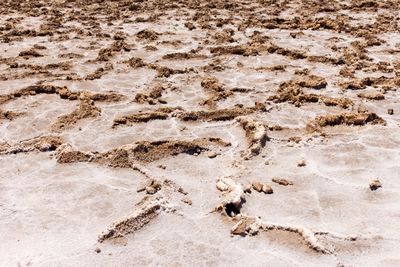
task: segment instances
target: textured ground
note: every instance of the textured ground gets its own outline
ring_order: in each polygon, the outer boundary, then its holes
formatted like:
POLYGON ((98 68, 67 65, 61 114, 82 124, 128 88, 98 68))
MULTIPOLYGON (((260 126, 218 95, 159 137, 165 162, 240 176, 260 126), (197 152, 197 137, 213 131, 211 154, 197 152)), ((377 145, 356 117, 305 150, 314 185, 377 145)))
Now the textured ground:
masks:
POLYGON ((400 266, 400 260, 400 164, 399 100, 400 66, 399 1, 262 1, 168 1, 164 0, 136 1, 18 1, 4 0, 0 5, 0 266, 355 266, 400 266))

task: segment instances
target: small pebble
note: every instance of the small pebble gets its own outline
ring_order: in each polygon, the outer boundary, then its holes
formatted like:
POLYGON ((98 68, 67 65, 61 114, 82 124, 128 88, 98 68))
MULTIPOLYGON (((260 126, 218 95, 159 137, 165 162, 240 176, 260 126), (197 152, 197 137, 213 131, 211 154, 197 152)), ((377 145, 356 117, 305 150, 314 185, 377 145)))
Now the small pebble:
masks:
POLYGON ((246 194, 247 193, 251 194, 251 191, 252 185, 249 184, 243 188, 243 190, 246 194))
POLYGON ((273 190, 271 186, 264 184, 262 188, 262 191, 266 194, 272 194, 273 192, 273 190))
POLYGON ((252 183, 252 187, 255 191, 259 192, 262 192, 263 188, 263 184, 259 182, 254 182, 252 183))
POLYGON ((369 185, 371 191, 374 191, 381 187, 382 187, 382 185, 379 179, 375 179, 377 180, 373 180, 369 185))
POLYGON ((280 178, 273 178, 272 181, 279 184, 284 186, 293 185, 293 182, 290 181, 286 179, 280 178))
POLYGON ((307 165, 306 164, 305 160, 300 160, 297 162, 297 166, 299 167, 303 167, 307 165))
POLYGON ((181 200, 181 201, 189 205, 192 205, 192 201, 188 198, 186 197, 181 200))

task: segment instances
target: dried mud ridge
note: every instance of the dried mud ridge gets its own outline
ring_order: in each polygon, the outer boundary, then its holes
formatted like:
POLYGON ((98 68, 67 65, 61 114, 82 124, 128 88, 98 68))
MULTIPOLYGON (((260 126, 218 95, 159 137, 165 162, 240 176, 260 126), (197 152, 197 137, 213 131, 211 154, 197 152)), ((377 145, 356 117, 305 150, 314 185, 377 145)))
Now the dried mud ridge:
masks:
POLYGON ((191 155, 197 155, 214 147, 226 147, 231 145, 218 138, 205 138, 188 141, 166 140, 152 142, 144 141, 138 142, 120 147, 104 153, 94 152, 83 152, 78 150, 74 150, 70 145, 65 145, 59 148, 57 152, 57 163, 92 162, 106 165, 111 167, 128 168, 134 166, 135 162, 149 163, 167 157, 177 155, 183 153, 191 155))
POLYGON ((236 107, 213 110, 187 111, 184 110, 180 107, 168 108, 160 108, 153 111, 145 112, 138 113, 124 116, 114 119, 113 127, 121 125, 134 125, 135 123, 148 122, 152 120, 165 120, 169 118, 174 117, 182 121, 190 122, 191 121, 203 121, 207 122, 214 121, 223 121, 232 120, 240 116, 248 115, 256 112, 265 110, 265 105, 260 103, 256 103, 254 107, 244 107, 241 105, 236 106, 236 107))
POLYGON ((16 92, 8 94, 0 95, 0 104, 4 104, 11 101, 15 100, 18 98, 28 96, 33 96, 41 94, 53 94, 57 95, 62 99, 73 100, 77 100, 86 98, 93 101, 104 102, 117 102, 122 100, 125 96, 115 93, 104 94, 102 93, 78 92, 73 92, 66 87, 62 87, 50 85, 39 84, 37 85, 33 85, 16 91, 16 92))
POLYGON ((116 238, 120 238, 133 233, 138 230, 142 228, 152 220, 157 217, 160 212, 167 209, 169 203, 159 196, 155 197, 150 197, 146 197, 139 203, 135 207, 136 209, 130 214, 109 226, 104 232, 99 235, 98 240, 101 243, 107 240, 111 240, 116 238))
MULTIPOLYGON (((7 0, 0 2, 0 13, 3 19, 0 28, 0 42, 5 53, 0 56, 0 79, 5 85, 28 84, 31 85, 0 96, 0 124, 7 131, 24 118, 32 115, 25 109, 20 111, 14 104, 37 95, 55 95, 76 107, 71 113, 62 115, 49 123, 44 134, 25 140, 0 140, 0 155, 5 157, 13 154, 48 152, 61 164, 81 162, 89 162, 116 168, 130 168, 143 174, 147 183, 137 191, 147 194, 135 207, 133 212, 115 223, 99 236, 98 242, 120 238, 142 229, 162 212, 176 213, 178 203, 192 203, 190 199, 176 199, 176 195, 186 195, 184 190, 170 181, 156 178, 142 166, 156 161, 182 154, 194 156, 205 154, 217 160, 224 151, 238 149, 225 140, 210 137, 193 139, 177 137, 155 141, 142 140, 103 152, 77 150, 62 139, 70 137, 65 129, 75 130, 73 125, 109 118, 105 104, 140 108, 137 112, 126 115, 124 111, 114 114, 108 122, 111 126, 110 135, 119 132, 123 126, 136 127, 157 120, 183 124, 187 127, 220 127, 225 121, 232 121, 232 126, 242 129, 245 151, 234 153, 235 160, 243 163, 260 160, 262 152, 271 142, 285 146, 296 144, 310 136, 320 135, 329 138, 324 132, 337 131, 357 132, 360 128, 386 127, 397 122, 383 115, 377 104, 388 106, 387 114, 396 115, 393 105, 400 82, 400 61, 395 57, 400 51, 396 38, 387 37, 399 30, 398 16, 399 6, 395 1, 263 1, 174 1, 72 1, 28 0, 23 2, 7 0), (122 95, 117 91, 97 92, 99 85, 116 83, 124 75, 143 78, 143 85, 131 85, 122 95), (286 117, 308 122, 296 127, 279 126, 280 120, 286 117), (179 26, 177 33, 166 29, 171 20, 179 26), (303 111, 318 111, 317 116, 303 118, 303 111), (68 89, 87 84, 93 91, 68 89), (275 120, 276 126, 266 125, 269 120, 275 120), (300 113, 293 114, 293 104, 300 113), (235 86, 243 82, 247 87, 235 86), (359 108, 368 103, 369 108, 359 108)), ((289 179, 277 177, 271 180, 272 185, 256 182, 244 188, 232 178, 218 178, 217 187, 222 193, 222 201, 216 209, 234 224, 231 231, 233 235, 253 235, 263 231, 286 231, 300 236, 309 248, 324 254, 335 254, 335 248, 321 241, 321 236, 336 237, 331 233, 315 231, 297 226, 268 223, 258 217, 242 214, 241 208, 252 189, 267 194, 276 194, 271 186, 297 186, 289 179)), ((383 190, 380 180, 374 180, 369 184, 370 191, 383 190)), ((306 162, 299 162, 298 167, 304 167, 306 162)), ((337 237, 343 241, 348 237, 337 237)))
MULTIPOLYGON (((326 254, 336 254, 335 247, 319 237, 321 236, 328 237, 328 240, 338 239, 344 241, 355 241, 358 239, 351 235, 347 236, 340 236, 327 232, 316 231, 303 227, 292 225, 284 225, 271 223, 263 221, 260 217, 247 215, 241 212, 242 207, 246 202, 246 198, 251 196, 251 189, 243 189, 242 185, 231 178, 223 177, 216 180, 216 187, 222 194, 220 203, 215 209, 215 211, 220 213, 230 221, 234 223, 231 229, 231 234, 234 235, 246 236, 248 235, 252 236, 256 235, 260 232, 277 231, 286 231, 297 235, 301 237, 307 247, 319 253, 326 254)), ((272 180, 283 185, 293 184, 284 179, 280 178, 276 178, 272 180)), ((257 187, 257 183, 253 183, 253 188, 257 187)), ((253 189, 260 193, 262 190, 253 189)))
POLYGON ((0 155, 9 154, 14 154, 31 152, 35 151, 44 152, 50 151, 54 151, 63 144, 63 140, 59 137, 55 136, 39 136, 41 137, 36 137, 28 140, 24 140, 17 143, 11 144, 4 142, 0 142, 0 155))
POLYGON ((371 112, 364 112, 354 113, 346 112, 344 113, 321 116, 316 117, 315 121, 309 123, 307 127, 311 130, 317 130, 323 127, 332 126, 342 125, 353 126, 362 126, 368 124, 379 124, 384 125, 387 123, 383 119, 376 114, 371 112))
MULTIPOLYGON (((98 238, 98 242, 102 243, 107 241, 111 241, 119 238, 123 238, 127 235, 132 234, 142 228, 156 218, 161 212, 172 213, 182 216, 179 205, 177 201, 176 195, 184 196, 188 194, 184 189, 172 181, 167 179, 162 182, 160 182, 152 178, 150 183, 155 184, 156 182, 158 190, 155 192, 148 192, 139 202, 135 204, 134 209, 130 214, 120 219, 108 226, 106 230, 101 233, 98 238)), ((187 197, 184 197, 181 202, 190 201, 187 197)))
POLYGON ((323 96, 325 95, 305 93, 302 88, 307 87, 318 89, 324 88, 327 84, 323 81, 321 82, 320 78, 316 78, 318 79, 316 83, 312 82, 310 83, 303 81, 291 81, 280 84, 277 94, 270 97, 268 99, 276 103, 287 102, 293 104, 298 107, 306 103, 322 103, 328 106, 338 106, 345 109, 353 106, 353 101, 347 98, 338 98, 323 96))
MULTIPOLYGON (((9 94, 0 95, 0 104, 4 104, 22 97, 33 96, 40 94, 52 94, 59 95, 60 98, 75 101, 75 100, 80 102, 79 106, 76 110, 69 114, 58 117, 56 122, 49 128, 53 131, 58 132, 76 123, 80 120, 87 118, 95 118, 101 115, 101 109, 95 106, 95 102, 102 102, 109 103, 122 101, 125 97, 122 95, 115 93, 111 93, 105 94, 101 93, 81 92, 72 92, 66 87, 61 87, 50 85, 37 84, 39 85, 33 85, 9 94)), ((5 119, 12 120, 26 113, 22 112, 4 111, 0 110, 0 119, 5 119)))
POLYGON ((0 120, 6 120, 4 119, 11 120, 12 120, 18 117, 23 115, 25 113, 21 112, 8 111, 2 110, 0 108, 0 120))

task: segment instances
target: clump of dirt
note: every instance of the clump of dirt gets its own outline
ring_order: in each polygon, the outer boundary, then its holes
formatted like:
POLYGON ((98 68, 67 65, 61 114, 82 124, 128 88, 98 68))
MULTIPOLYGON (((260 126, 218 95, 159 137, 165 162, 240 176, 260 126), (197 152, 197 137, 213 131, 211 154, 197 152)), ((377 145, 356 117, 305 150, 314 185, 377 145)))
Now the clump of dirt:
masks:
POLYGON ((218 190, 224 193, 223 198, 221 202, 214 210, 229 216, 234 217, 239 214, 243 204, 245 200, 245 194, 243 189, 240 183, 236 183, 235 181, 230 178, 218 178, 217 180, 216 187, 218 190))
POLYGON ((223 86, 219 81, 217 78, 213 77, 207 77, 201 81, 201 85, 204 89, 215 92, 219 92, 223 91, 223 86))
POLYGON ((99 116, 101 112, 100 108, 96 107, 93 100, 92 100, 88 98, 83 98, 85 99, 82 99, 78 108, 70 114, 61 116, 57 118, 57 122, 54 123, 51 127, 52 130, 57 131, 64 129, 67 127, 75 124, 80 120, 87 118, 95 118, 99 116))
POLYGON ((9 111, 5 111, 1 109, 0 110, 0 120, 4 119, 11 120, 12 120, 23 115, 24 114, 26 113, 20 112, 9 111))
POLYGON ((119 52, 123 51, 128 52, 132 50, 132 46, 128 44, 123 40, 117 40, 107 47, 99 50, 98 55, 95 60, 90 60, 87 62, 96 62, 100 61, 101 62, 108 61, 112 58, 113 58, 116 53, 119 52))
POLYGON ((340 86, 345 90, 358 90, 365 89, 367 85, 372 85, 372 84, 368 78, 366 78, 361 80, 359 79, 353 79, 349 81, 340 84, 340 86))
POLYGON ((105 69, 102 67, 101 67, 97 69, 92 73, 90 74, 85 77, 86 80, 92 80, 99 79, 106 73, 106 69, 105 69))
POLYGON ((214 55, 230 55, 228 54, 237 55, 250 56, 254 56, 259 54, 259 52, 256 47, 251 46, 247 45, 237 45, 235 46, 219 46, 210 48, 210 52, 214 55))
POLYGON ((177 155, 183 153, 191 155, 195 154, 199 154, 207 150, 212 146, 228 146, 231 144, 224 142, 218 138, 206 138, 202 139, 196 139, 192 141, 165 141, 149 142, 145 141, 136 143, 136 147, 132 151, 132 158, 138 161, 146 162, 150 162, 158 160, 167 157, 177 155))
POLYGON ((282 72, 286 71, 287 65, 274 65, 276 66, 268 67, 260 67, 256 68, 256 70, 261 71, 268 70, 266 71, 279 72, 277 71, 282 72))
POLYGON ((218 31, 213 35, 213 39, 217 42, 216 43, 220 44, 225 43, 232 43, 236 40, 233 38, 234 32, 234 30, 230 29, 226 29, 222 31, 218 31))
POLYGON ((258 221, 259 219, 255 217, 246 217, 242 219, 232 227, 231 232, 232 235, 236 235, 245 236, 249 234, 252 235, 256 235, 258 232, 261 225, 258 225, 258 221))
POLYGON ((65 87, 61 87, 50 85, 39 84, 37 85, 29 86, 23 89, 19 90, 13 94, 13 97, 18 97, 30 95, 43 94, 58 94, 61 98, 65 99, 74 100, 78 99, 79 93, 76 93, 72 92, 65 87))
POLYGON ((267 50, 269 51, 269 52, 278 54, 289 57, 289 58, 294 59, 303 59, 307 58, 307 54, 305 52, 292 49, 289 49, 273 46, 267 50))
POLYGON ((0 104, 3 104, 13 99, 20 98, 18 97, 40 94, 57 94, 62 98, 64 99, 75 100, 78 98, 78 93, 74 93, 70 91, 65 87, 60 87, 49 85, 38 84, 38 85, 29 86, 25 88, 19 90, 13 93, 6 95, 4 95, 0 96, 0 104))
POLYGON ((316 94, 306 94, 297 82, 290 81, 288 82, 281 83, 275 95, 269 97, 268 100, 272 101, 276 103, 288 102, 295 105, 296 107, 300 107, 303 103, 316 103, 321 102, 328 106, 338 106, 342 108, 347 108, 353 105, 353 103, 350 99, 346 98, 334 98, 316 94))
POLYGON ((309 55, 308 57, 307 55, 307 60, 311 62, 328 64, 335 65, 343 65, 344 63, 343 59, 339 57, 340 58, 333 57, 321 56, 309 55))
POLYGON ((191 52, 178 52, 166 54, 162 56, 162 59, 167 60, 186 60, 195 58, 198 59, 203 59, 208 57, 204 55, 200 55, 194 52, 190 51, 191 52))
POLYGON ((255 121, 251 119, 242 117, 244 118, 239 118, 237 119, 238 121, 245 131, 247 140, 248 140, 249 146, 246 155, 245 154, 245 159, 249 159, 255 156, 259 155, 262 149, 265 145, 267 140, 268 140, 267 131, 267 127, 263 124, 260 122, 255 121))
POLYGON ((122 31, 119 31, 115 33, 113 37, 114 40, 125 40, 127 38, 127 34, 126 33, 122 31))
POLYGON ((140 186, 137 190, 137 192, 141 192, 146 191, 146 193, 152 195, 156 193, 160 190, 161 190, 162 185, 158 180, 154 179, 148 179, 144 184, 140 185, 140 186))
POLYGON ((363 69, 361 68, 369 67, 372 60, 372 59, 368 57, 368 52, 366 48, 369 46, 364 42, 357 41, 353 41, 350 46, 344 48, 343 50, 343 54, 342 59, 346 65, 351 66, 355 66, 357 70, 358 69, 363 69))
POLYGON ((6 95, 0 95, 0 105, 5 103, 13 99, 14 98, 13 94, 8 94, 6 95))
POLYGON ((352 67, 346 66, 342 68, 339 72, 340 75, 344 77, 353 78, 354 78, 355 71, 356 71, 354 67, 352 67))
POLYGON ((41 45, 37 44, 33 45, 34 50, 35 49, 42 50, 46 50, 47 49, 46 46, 41 45))
POLYGON ((233 94, 233 92, 229 90, 224 89, 224 86, 220 83, 218 79, 214 77, 207 77, 201 81, 201 85, 210 95, 210 97, 206 100, 201 102, 200 104, 203 105, 207 105, 211 107, 215 107, 217 101, 225 99, 233 94))
POLYGON ((254 190, 260 193, 263 192, 266 194, 272 194, 273 192, 273 191, 272 187, 266 184, 264 184, 260 182, 253 182, 251 185, 254 190))
POLYGON ((81 98, 87 98, 96 102, 104 102, 108 103, 113 102, 118 102, 126 98, 124 97, 126 96, 117 93, 111 92, 105 94, 103 93, 102 93, 83 92, 81 94, 80 92, 81 98))
POLYGON ((177 115, 178 118, 184 121, 217 121, 232 120, 239 116, 248 115, 257 111, 265 111, 265 105, 261 103, 256 103, 255 107, 249 107, 237 106, 233 108, 229 108, 209 111, 198 111, 182 112, 177 115))
POLYGON ((65 71, 70 70, 73 66, 71 62, 59 62, 57 63, 51 63, 44 66, 45 69, 60 69, 65 71))
POLYGON ((147 122, 153 120, 164 120, 168 118, 169 117, 169 113, 154 111, 156 112, 145 112, 121 117, 114 119, 113 127, 115 127, 119 125, 131 125, 135 123, 147 122))
POLYGON ((332 250, 325 245, 316 238, 316 233, 306 228, 302 228, 293 226, 287 226, 276 224, 272 224, 263 222, 260 218, 249 216, 242 216, 239 221, 233 226, 231 230, 231 234, 244 236, 251 235, 256 235, 260 231, 272 231, 274 230, 285 231, 297 234, 302 238, 309 248, 317 252, 325 254, 332 254, 332 250))
POLYGON ((63 145, 58 148, 56 152, 57 152, 57 162, 62 164, 65 163, 85 162, 89 162, 93 160, 94 159, 94 155, 90 153, 86 153, 79 151, 73 150, 71 146, 69 145, 63 145))
POLYGON ((291 185, 293 185, 293 182, 284 178, 274 178, 273 177, 272 182, 276 183, 280 185, 286 186, 291 185))
POLYGON ((193 204, 192 200, 190 198, 186 197, 185 197, 181 199, 182 202, 190 206, 193 204))
POLYGON ((74 92, 70 91, 67 87, 62 87, 50 85, 38 84, 37 85, 33 85, 16 91, 16 92, 4 95, 0 95, 0 105, 10 101, 11 100, 24 96, 30 96, 40 94, 55 94, 59 95, 61 99, 76 100, 80 98, 86 98, 90 99, 94 101, 105 102, 114 102, 121 101, 125 96, 115 93, 104 94, 102 93, 80 92, 74 92))
POLYGON ((158 39, 160 34, 152 30, 148 29, 144 29, 144 30, 139 31, 136 35, 137 38, 143 40, 154 41, 158 39))
POLYGON ((377 63, 372 65, 368 68, 366 68, 362 69, 366 72, 377 72, 390 73, 394 72, 394 68, 392 67, 390 63, 386 62, 379 62, 377 63))
POLYGON ((143 59, 141 58, 133 57, 128 60, 123 62, 123 63, 127 64, 131 67, 135 69, 138 68, 144 67, 148 65, 143 61, 143 59))
POLYGON ((197 155, 214 147, 223 147, 230 146, 230 143, 227 143, 218 138, 203 138, 190 141, 181 141, 171 140, 150 142, 148 141, 141 141, 120 147, 104 153, 75 151, 68 147, 59 150, 57 158, 59 163, 84 162, 92 161, 112 167, 128 168, 133 166, 134 162, 138 162, 149 163, 164 158, 177 155, 182 153, 192 155, 197 155))
POLYGON ((247 108, 240 106, 232 108, 222 109, 211 111, 185 111, 180 107, 174 107, 160 108, 150 112, 145 112, 119 117, 114 120, 113 128, 119 125, 131 125, 135 123, 146 122, 153 120, 164 120, 171 116, 175 116, 179 119, 183 121, 217 121, 232 120, 240 116, 244 115, 248 115, 257 111, 265 111, 265 106, 261 103, 256 103, 255 107, 251 108, 247 108))
POLYGON ((166 208, 167 202, 161 197, 156 196, 154 197, 147 197, 143 198, 141 202, 136 205, 134 212, 124 218, 121 219, 109 226, 107 230, 100 234, 98 238, 98 242, 102 243, 108 240, 123 237, 129 234, 131 234, 139 230, 159 215, 160 212, 166 208))
POLYGON ((376 179, 372 181, 369 185, 370 190, 373 191, 374 191, 382 187, 382 184, 379 179, 376 179))
POLYGON ((251 186, 254 190, 258 192, 262 192, 263 184, 260 182, 253 182, 251 185, 251 186))
POLYGON ((305 167, 306 165, 306 161, 303 159, 297 161, 297 166, 300 167, 305 167))
POLYGON ((383 93, 379 92, 373 92, 369 93, 361 93, 357 94, 358 97, 370 100, 381 100, 385 99, 385 97, 383 93))
POLYGON ((228 90, 224 90, 224 91, 212 94, 211 95, 210 97, 205 100, 200 102, 200 105, 205 105, 210 107, 211 108, 215 108, 216 106, 216 102, 225 99, 230 96, 233 95, 233 92, 228 90))
POLYGON ((363 112, 361 113, 349 113, 333 114, 321 116, 318 116, 312 124, 318 128, 319 127, 333 126, 342 125, 350 125, 348 126, 356 125, 363 126, 361 125, 371 124, 375 125, 376 124, 380 124, 384 125, 385 121, 375 113, 369 112, 363 112))
POLYGON ((34 49, 32 47, 31 49, 23 51, 22 50, 19 54, 19 56, 27 58, 32 57, 43 57, 43 55, 34 49))
POLYGON ((24 153, 36 151, 43 152, 52 151, 56 150, 60 146, 61 146, 63 142, 61 138, 56 136, 42 136, 18 142, 14 144, 10 144, 6 143, 0 144, 0 154, 11 154, 24 153))
POLYGON ((140 93, 136 94, 134 101, 137 103, 147 103, 151 105, 155 105, 157 100, 159 103, 166 104, 166 101, 162 99, 161 100, 162 94, 167 88, 164 86, 160 84, 155 84, 152 88, 148 94, 144 93, 140 93))
POLYGON ((209 63, 201 68, 205 73, 216 71, 221 71, 225 70, 225 67, 222 63, 221 59, 219 58, 213 58, 210 63, 209 63))
POLYGON ((343 90, 359 90, 364 89, 368 86, 377 87, 381 86, 383 90, 389 90, 396 87, 400 86, 400 77, 388 77, 383 76, 379 77, 369 77, 361 79, 354 78, 348 81, 340 83, 340 87, 341 86, 343 90))
POLYGON ((171 76, 172 75, 179 74, 183 74, 191 72, 195 71, 194 70, 193 68, 179 69, 172 69, 168 67, 164 66, 161 66, 157 64, 148 64, 149 67, 157 71, 157 77, 162 78, 162 77, 167 78, 171 76))
POLYGON ((316 89, 322 89, 326 87, 327 85, 327 84, 326 80, 322 77, 321 77, 314 75, 305 75, 294 81, 292 81, 296 84, 302 87, 304 87, 316 89))
POLYGON ((59 54, 58 57, 61 58, 76 59, 84 58, 84 55, 76 53, 61 53, 63 54, 59 54))

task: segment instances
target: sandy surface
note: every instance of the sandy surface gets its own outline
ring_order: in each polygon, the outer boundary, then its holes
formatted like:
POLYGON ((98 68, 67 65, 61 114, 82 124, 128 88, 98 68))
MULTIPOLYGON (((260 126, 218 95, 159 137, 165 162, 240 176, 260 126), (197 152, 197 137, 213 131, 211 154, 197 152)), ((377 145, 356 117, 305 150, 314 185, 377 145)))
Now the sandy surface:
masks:
POLYGON ((399 108, 400 64, 399 1, 221 1, 95 1, 22 1, 4 0, 0 5, 0 266, 400 266, 400 153, 399 108))

